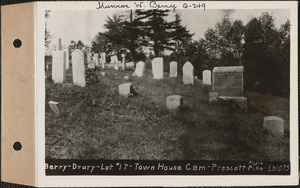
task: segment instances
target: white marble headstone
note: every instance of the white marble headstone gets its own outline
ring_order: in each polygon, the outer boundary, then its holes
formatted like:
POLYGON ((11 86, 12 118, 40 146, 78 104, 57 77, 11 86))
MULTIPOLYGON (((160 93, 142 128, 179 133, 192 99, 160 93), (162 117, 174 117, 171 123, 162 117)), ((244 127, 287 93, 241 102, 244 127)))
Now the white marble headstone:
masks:
POLYGON ((152 66, 153 78, 156 79, 163 79, 163 58, 159 57, 158 58, 154 58, 152 61, 152 66))
POLYGON ((84 87, 86 83, 85 76, 85 72, 84 57, 84 53, 80 50, 76 49, 72 54, 72 66, 73 82, 74 84, 79 86, 84 87))
POLYGON ((170 77, 177 77, 177 62, 173 61, 171 62, 170 63, 170 77))
POLYGON ((142 77, 144 75, 145 69, 145 63, 143 61, 139 61, 136 65, 136 68, 134 74, 139 77, 142 77))
POLYGON ((186 84, 194 84, 194 69, 193 65, 189 62, 186 62, 183 67, 183 83, 186 84))
POLYGON ((66 68, 65 64, 64 55, 65 53, 62 51, 53 51, 52 69, 52 80, 56 83, 64 83, 62 82, 66 81, 66 68))
POLYGON ((211 71, 209 70, 204 70, 202 74, 203 74, 203 84, 206 85, 211 85, 211 71))

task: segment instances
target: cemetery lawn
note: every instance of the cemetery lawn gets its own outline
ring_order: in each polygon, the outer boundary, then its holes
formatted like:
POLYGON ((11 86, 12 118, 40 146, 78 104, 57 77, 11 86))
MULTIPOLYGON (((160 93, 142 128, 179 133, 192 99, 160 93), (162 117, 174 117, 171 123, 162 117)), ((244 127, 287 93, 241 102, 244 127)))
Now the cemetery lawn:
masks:
POLYGON ((208 96, 209 88, 203 85, 201 80, 195 80, 195 85, 183 85, 181 75, 176 78, 170 78, 166 72, 163 80, 154 80, 150 69, 146 69, 146 74, 143 78, 135 77, 130 77, 130 82, 134 84, 136 95, 125 98, 118 95, 118 86, 124 82, 124 75, 132 75, 133 70, 119 71, 110 69, 105 71, 107 76, 100 76, 100 81, 82 88, 72 84, 71 68, 67 73, 67 84, 55 84, 51 82, 51 71, 46 71, 46 106, 45 110, 46 151, 46 159, 108 159, 159 160, 237 160, 246 161, 250 160, 265 161, 289 161, 289 134, 287 130, 285 137, 281 138, 271 134, 263 129, 263 117, 271 115, 282 116, 288 131, 289 123, 289 99, 251 92, 245 92, 248 99, 248 113, 234 112, 208 103, 208 96), (169 111, 166 107, 166 97, 175 94, 183 96, 186 107, 176 112, 169 111), (48 104, 50 100, 59 102, 60 115, 56 116, 51 110, 48 104))

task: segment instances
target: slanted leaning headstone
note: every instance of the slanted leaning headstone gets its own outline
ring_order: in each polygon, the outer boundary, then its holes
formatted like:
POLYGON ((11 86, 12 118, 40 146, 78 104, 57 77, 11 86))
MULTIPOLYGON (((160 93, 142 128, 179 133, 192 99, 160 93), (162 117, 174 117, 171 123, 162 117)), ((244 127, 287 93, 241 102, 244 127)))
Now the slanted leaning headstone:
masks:
POLYGON ((139 61, 136 65, 136 68, 134 74, 135 75, 139 77, 142 77, 144 75, 145 69, 145 63, 143 61, 139 61))
POLYGON ((238 107, 242 110, 246 112, 247 112, 247 98, 244 97, 244 77, 243 75, 244 71, 244 67, 242 66, 229 66, 227 67, 216 67, 213 69, 212 82, 212 86, 213 92, 217 92, 220 100, 228 100, 235 101, 238 107))
POLYGON ((163 58, 159 57, 155 58, 152 61, 152 66, 153 78, 156 79, 163 79, 163 58))
POLYGON ((66 68, 64 58, 64 52, 62 51, 53 51, 52 68, 52 80, 56 83, 62 83, 66 81, 66 68))
POLYGON ((170 95, 172 96, 168 96, 167 99, 167 108, 170 109, 177 109, 183 106, 183 97, 179 95, 170 95))
POLYGON ((170 63, 170 77, 177 77, 177 62, 173 61, 171 62, 170 63))
POLYGON ((203 74, 203 80, 202 80, 204 85, 211 85, 211 71, 209 70, 204 70, 202 74, 203 74))
POLYGON ((134 90, 133 85, 132 83, 125 83, 120 85, 119 86, 119 94, 123 96, 127 97, 133 94, 134 90))
POLYGON ((81 50, 77 49, 72 52, 72 70, 73 82, 74 84, 79 86, 84 87, 86 83, 85 76, 84 54, 81 50))
POLYGON ((194 84, 194 69, 193 65, 189 62, 186 62, 183 67, 183 83, 186 84, 194 84))
POLYGON ((97 53, 96 52, 93 56, 93 62, 96 67, 100 66, 99 65, 99 54, 97 53))
POLYGON ((284 120, 282 118, 275 116, 266 116, 268 117, 264 117, 264 120, 263 127, 269 131, 276 135, 283 136, 284 136, 284 120))
POLYGON ((59 109, 58 108, 58 104, 60 103, 53 101, 49 101, 49 105, 53 112, 57 115, 61 114, 60 113, 59 109))

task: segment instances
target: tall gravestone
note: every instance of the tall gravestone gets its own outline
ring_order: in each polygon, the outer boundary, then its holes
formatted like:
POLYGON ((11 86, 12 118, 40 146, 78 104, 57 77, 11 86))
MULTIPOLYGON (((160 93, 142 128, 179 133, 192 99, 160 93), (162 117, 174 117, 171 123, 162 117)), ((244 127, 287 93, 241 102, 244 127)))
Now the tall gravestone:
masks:
POLYGON ((62 83, 66 81, 66 69, 64 56, 64 52, 62 51, 53 51, 52 70, 52 80, 56 83, 62 83))
POLYGON ((134 74, 139 77, 142 77, 144 75, 145 69, 145 63, 141 61, 136 64, 136 68, 134 74))
POLYGON ((73 82, 74 84, 79 86, 84 87, 86 83, 85 76, 85 67, 84 63, 85 59, 84 54, 81 50, 77 49, 72 53, 72 66, 73 82))
POLYGON ((239 108, 244 111, 247 112, 247 98, 244 97, 244 67, 242 66, 229 66, 225 67, 215 67, 213 70, 212 82, 212 86, 213 92, 218 93, 218 99, 235 101, 239 108))
POLYGON ((183 83, 186 84, 194 84, 194 69, 193 65, 189 62, 186 62, 183 67, 183 83))
POLYGON ((171 62, 170 63, 170 77, 177 77, 177 62, 173 61, 171 62))
POLYGON ((156 79, 163 79, 163 58, 157 57, 159 58, 154 58, 152 61, 152 66, 153 78, 156 79))
POLYGON ((202 80, 204 85, 211 85, 211 71, 209 70, 204 70, 202 74, 203 78, 202 80))

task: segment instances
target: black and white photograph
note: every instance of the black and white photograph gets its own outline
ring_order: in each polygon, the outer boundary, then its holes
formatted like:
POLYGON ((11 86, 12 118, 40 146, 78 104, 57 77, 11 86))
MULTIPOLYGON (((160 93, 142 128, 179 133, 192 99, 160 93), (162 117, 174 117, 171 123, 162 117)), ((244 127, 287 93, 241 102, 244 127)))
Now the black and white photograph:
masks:
POLYGON ((123 175, 175 175, 290 175, 290 126, 290 102, 291 90, 290 79, 291 57, 290 32, 291 26, 289 9, 265 9, 258 7, 254 9, 206 9, 205 4, 198 3, 199 9, 187 9, 172 7, 160 8, 154 0, 156 8, 122 9, 118 7, 110 8, 107 3, 95 2, 95 10, 46 10, 44 27, 45 117, 45 145, 46 175, 123 175))

